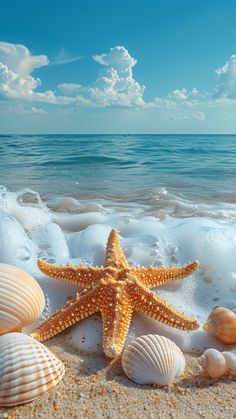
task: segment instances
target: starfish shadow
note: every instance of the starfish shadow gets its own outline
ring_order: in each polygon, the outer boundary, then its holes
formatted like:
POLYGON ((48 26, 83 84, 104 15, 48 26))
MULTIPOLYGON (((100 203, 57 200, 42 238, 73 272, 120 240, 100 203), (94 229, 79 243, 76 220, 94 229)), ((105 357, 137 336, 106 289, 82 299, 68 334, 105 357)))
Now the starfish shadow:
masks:
POLYGON ((66 352, 71 354, 72 356, 76 356, 78 357, 80 361, 76 366, 76 371, 74 371, 75 374, 81 377, 87 377, 94 374, 98 373, 105 369, 109 366, 110 360, 104 356, 102 355, 96 355, 96 353, 91 354, 87 355, 81 352, 79 352, 72 348, 68 346, 66 348, 66 352))

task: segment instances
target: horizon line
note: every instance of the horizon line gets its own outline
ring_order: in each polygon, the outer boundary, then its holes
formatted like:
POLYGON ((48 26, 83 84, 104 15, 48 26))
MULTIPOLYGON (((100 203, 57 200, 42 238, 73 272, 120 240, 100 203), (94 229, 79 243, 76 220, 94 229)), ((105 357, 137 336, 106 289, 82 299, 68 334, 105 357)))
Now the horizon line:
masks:
POLYGON ((60 136, 67 135, 88 135, 86 136, 93 135, 98 135, 102 136, 107 135, 105 136, 114 135, 124 136, 145 135, 175 135, 173 136, 182 135, 218 135, 216 136, 224 135, 233 136, 231 135, 236 135, 236 133, 0 133, 0 137, 5 136, 13 136, 17 135, 22 136, 30 136, 41 135, 39 136, 54 135, 60 136))

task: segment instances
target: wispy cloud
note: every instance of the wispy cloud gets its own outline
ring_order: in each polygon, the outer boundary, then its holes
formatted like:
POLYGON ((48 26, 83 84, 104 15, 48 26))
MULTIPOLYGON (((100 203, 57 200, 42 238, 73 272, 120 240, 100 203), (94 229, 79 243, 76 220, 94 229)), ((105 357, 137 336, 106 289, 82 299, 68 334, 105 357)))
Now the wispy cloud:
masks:
POLYGON ((76 56, 66 52, 64 48, 61 48, 61 49, 58 55, 55 56, 50 59, 50 65, 62 65, 70 63, 75 62, 84 58, 86 57, 82 56, 76 56))
POLYGON ((12 105, 8 107, 9 112, 13 113, 22 114, 36 114, 43 115, 47 114, 47 111, 43 109, 34 106, 28 107, 24 106, 20 103, 18 104, 12 105))

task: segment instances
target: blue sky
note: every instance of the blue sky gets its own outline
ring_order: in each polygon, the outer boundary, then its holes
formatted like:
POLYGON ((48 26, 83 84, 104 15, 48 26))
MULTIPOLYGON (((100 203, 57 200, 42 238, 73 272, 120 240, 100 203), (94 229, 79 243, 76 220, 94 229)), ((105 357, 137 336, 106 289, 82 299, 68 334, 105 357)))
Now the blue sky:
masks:
POLYGON ((0 4, 0 133, 143 133, 236 133, 236 1, 187 0, 129 0, 116 2, 107 0, 29 1, 13 1, 0 4))

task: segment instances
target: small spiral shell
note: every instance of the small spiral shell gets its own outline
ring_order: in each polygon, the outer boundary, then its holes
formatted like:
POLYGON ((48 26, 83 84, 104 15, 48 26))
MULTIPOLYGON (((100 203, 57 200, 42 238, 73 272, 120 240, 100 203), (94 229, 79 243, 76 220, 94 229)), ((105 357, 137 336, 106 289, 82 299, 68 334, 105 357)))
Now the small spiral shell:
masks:
POLYGON ((205 331, 211 333, 222 342, 227 344, 231 344, 236 342, 236 313, 226 308, 222 307, 217 307, 211 311, 206 322, 203 327, 205 331))
POLYGON ((226 361, 227 366, 227 370, 228 374, 233 375, 231 376, 236 376, 236 355, 231 352, 225 351, 226 352, 222 352, 222 354, 224 357, 226 361))
POLYGON ((226 373, 227 369, 226 361, 224 357, 220 352, 215 349, 209 349, 204 352, 204 353, 198 360, 199 365, 205 370, 206 370, 210 377, 215 378, 217 378, 221 376, 226 373))
POLYGON ((207 372, 210 377, 214 378, 218 378, 222 376, 227 373, 228 374, 234 376, 236 375, 236 355, 230 352, 224 351, 226 352, 221 352, 215 349, 207 349, 199 359, 198 357, 198 364, 207 372))

